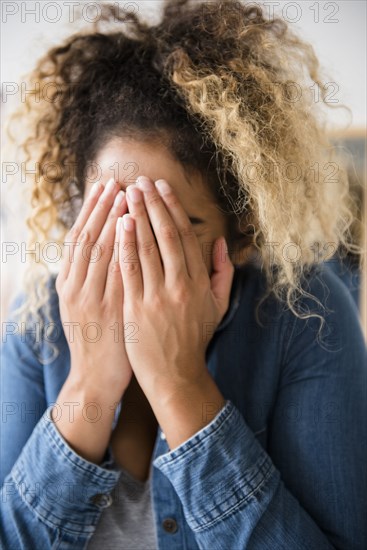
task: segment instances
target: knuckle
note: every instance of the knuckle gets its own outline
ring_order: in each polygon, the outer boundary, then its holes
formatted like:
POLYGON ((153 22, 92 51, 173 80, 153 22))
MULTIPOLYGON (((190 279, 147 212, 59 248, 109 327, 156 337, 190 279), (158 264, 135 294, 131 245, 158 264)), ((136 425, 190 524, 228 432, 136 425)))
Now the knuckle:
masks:
POLYGON ((195 233, 195 232, 191 224, 188 224, 183 226, 180 229, 180 233, 182 237, 187 239, 191 239, 194 237, 195 233))
POLYGON ((91 241, 91 234, 90 230, 84 228, 79 237, 79 242, 83 244, 90 243, 91 241))
POLYGON ((157 247, 156 242, 151 240, 152 241, 147 241, 143 242, 140 246, 140 254, 143 256, 149 256, 153 254, 154 254, 157 249, 157 247))
POLYGON ((67 287, 62 290, 61 295, 60 297, 65 304, 73 304, 75 301, 76 297, 74 292, 72 288, 68 287, 67 287))
POLYGON ((146 218, 147 215, 145 210, 140 206, 142 205, 135 205, 135 210, 133 216, 135 221, 138 220, 140 220, 146 218))
POLYGON ((82 243, 82 249, 81 247, 82 255, 83 259, 88 262, 94 264, 99 262, 105 254, 104 247, 99 243, 94 243, 88 242, 90 243, 84 242, 86 243, 82 243))
POLYGON ((178 236, 178 232, 176 228, 172 223, 167 222, 160 225, 160 233, 162 237, 168 240, 176 240, 178 236))
POLYGON ((162 297, 161 296, 158 292, 156 293, 155 293, 150 297, 149 302, 150 303, 153 310, 154 311, 162 311, 163 306, 164 306, 162 297))
POLYGON ((136 242, 123 242, 121 246, 122 256, 123 261, 131 261, 132 259, 136 260, 137 258, 137 254, 138 250, 136 242))
POLYGON ((126 242, 121 244, 120 249, 119 255, 121 264, 122 263, 134 262, 138 261, 138 250, 137 243, 135 242, 126 242))
POLYGON ((138 274, 139 270, 139 265, 137 260, 126 260, 122 262, 122 268, 127 275, 129 276, 133 276, 138 274))
POLYGON ((153 206, 158 203, 161 202, 161 198, 160 197, 157 193, 154 193, 148 197, 147 196, 145 200, 148 205, 153 205, 153 206))
POLYGON ((177 303, 181 303, 179 304, 185 303, 189 300, 190 294, 190 290, 188 286, 185 282, 180 280, 176 283, 175 288, 173 293, 174 301, 177 303))
POLYGON ((178 198, 171 192, 165 194, 165 202, 169 208, 174 208, 178 206, 179 204, 178 198))
POLYGON ((116 275, 120 274, 120 267, 119 262, 117 262, 115 261, 111 263, 109 270, 109 275, 113 277, 117 276, 116 275))

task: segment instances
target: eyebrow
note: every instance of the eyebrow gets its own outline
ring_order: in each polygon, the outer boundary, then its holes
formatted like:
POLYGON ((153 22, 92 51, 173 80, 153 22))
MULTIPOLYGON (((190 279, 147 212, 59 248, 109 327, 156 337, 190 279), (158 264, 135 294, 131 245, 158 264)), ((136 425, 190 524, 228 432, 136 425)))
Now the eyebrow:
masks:
POLYGON ((189 219, 192 224, 200 224, 205 223, 205 220, 204 220, 200 218, 194 217, 189 216, 189 219))

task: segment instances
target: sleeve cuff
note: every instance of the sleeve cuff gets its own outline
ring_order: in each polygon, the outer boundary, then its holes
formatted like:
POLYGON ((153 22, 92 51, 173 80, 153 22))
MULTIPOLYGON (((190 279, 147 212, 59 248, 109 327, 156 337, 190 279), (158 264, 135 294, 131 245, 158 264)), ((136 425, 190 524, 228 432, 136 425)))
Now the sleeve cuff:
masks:
POLYGON ((168 452, 158 457, 154 460, 153 465, 161 469, 161 466, 174 461, 174 459, 192 451, 192 449, 204 439, 206 438, 216 430, 229 415, 233 405, 228 399, 226 401, 223 407, 209 423, 181 444, 168 452))
POLYGON ((120 472, 116 467, 111 453, 108 448, 102 465, 97 465, 82 458, 71 448, 61 435, 51 419, 52 404, 45 412, 36 426, 13 468, 10 476, 15 484, 15 488, 27 506, 38 516, 40 520, 54 528, 62 528, 74 534, 94 532, 100 516, 101 511, 111 503, 110 493, 114 488, 120 476, 120 472))
POLYGON ((229 515, 233 511, 253 502, 256 496, 272 478, 272 487, 267 494, 262 494, 262 505, 266 505, 266 501, 270 501, 276 485, 279 475, 270 458, 244 420, 240 412, 231 401, 227 400, 224 406, 210 423, 179 446, 156 458, 153 463, 172 483, 182 503, 187 521, 193 531, 199 531, 229 515))

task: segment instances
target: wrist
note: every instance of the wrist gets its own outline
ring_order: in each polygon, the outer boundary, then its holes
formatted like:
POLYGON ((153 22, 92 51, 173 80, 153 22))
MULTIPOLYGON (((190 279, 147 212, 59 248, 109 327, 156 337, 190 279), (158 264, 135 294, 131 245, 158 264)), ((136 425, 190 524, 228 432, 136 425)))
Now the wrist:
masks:
POLYGON ((178 446, 212 421, 213 419, 224 406, 226 401, 209 372, 206 370, 193 382, 185 382, 175 386, 171 386, 163 391, 155 395, 150 401, 156 417, 166 437, 167 443, 171 449, 178 446))
POLYGON ((59 394, 51 413, 52 420, 63 438, 76 453, 83 458, 97 464, 101 462, 105 454, 111 434, 117 402, 115 396, 96 391, 94 384, 88 384, 69 376, 65 382, 59 394))
POLYGON ((206 365, 205 357, 201 358, 196 357, 180 361, 180 364, 170 364, 164 365, 160 364, 159 370, 155 369, 154 363, 148 366, 146 370, 148 375, 144 374, 144 378, 138 381, 150 403, 153 401, 168 402, 182 392, 186 392, 191 388, 205 387, 207 379, 211 377, 206 365))
POLYGON ((69 392, 74 394, 80 398, 84 403, 93 402, 111 406, 115 403, 115 409, 126 390, 128 385, 123 385, 119 384, 115 381, 106 380, 100 374, 98 377, 90 376, 86 376, 84 372, 79 373, 77 369, 71 370, 65 382, 65 386, 69 392))

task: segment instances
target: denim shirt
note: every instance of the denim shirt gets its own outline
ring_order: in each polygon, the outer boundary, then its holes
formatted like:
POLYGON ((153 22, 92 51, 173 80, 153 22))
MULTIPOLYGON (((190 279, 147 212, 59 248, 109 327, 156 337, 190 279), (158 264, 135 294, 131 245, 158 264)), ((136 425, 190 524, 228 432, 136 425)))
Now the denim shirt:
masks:
MULTIPOLYGON (((208 424, 171 451, 159 426, 151 462, 152 504, 159 550, 318 549, 367 549, 367 450, 366 348, 356 305, 347 288, 325 263, 315 267, 304 277, 304 288, 326 306, 326 312, 307 296, 300 300, 303 310, 323 314, 326 322, 318 339, 319 319, 301 320, 275 298, 269 298, 260 309, 260 325, 255 319, 255 308, 266 287, 264 274, 259 267, 250 264, 236 269, 228 311, 214 334, 211 326, 204 327, 205 337, 211 338, 207 350, 207 367, 226 400, 222 409, 211 415, 211 403, 203 404, 208 424)), ((51 303, 55 324, 47 337, 57 343, 60 354, 53 358, 46 341, 30 330, 22 337, 15 323, 6 323, 2 348, 1 513, 0 528, 2 548, 49 549, 84 549, 95 530, 103 509, 111 504, 111 494, 119 478, 119 472, 109 451, 99 466, 77 455, 63 438, 50 418, 50 411, 70 370, 70 355, 59 315, 57 294, 53 291, 51 303)))

